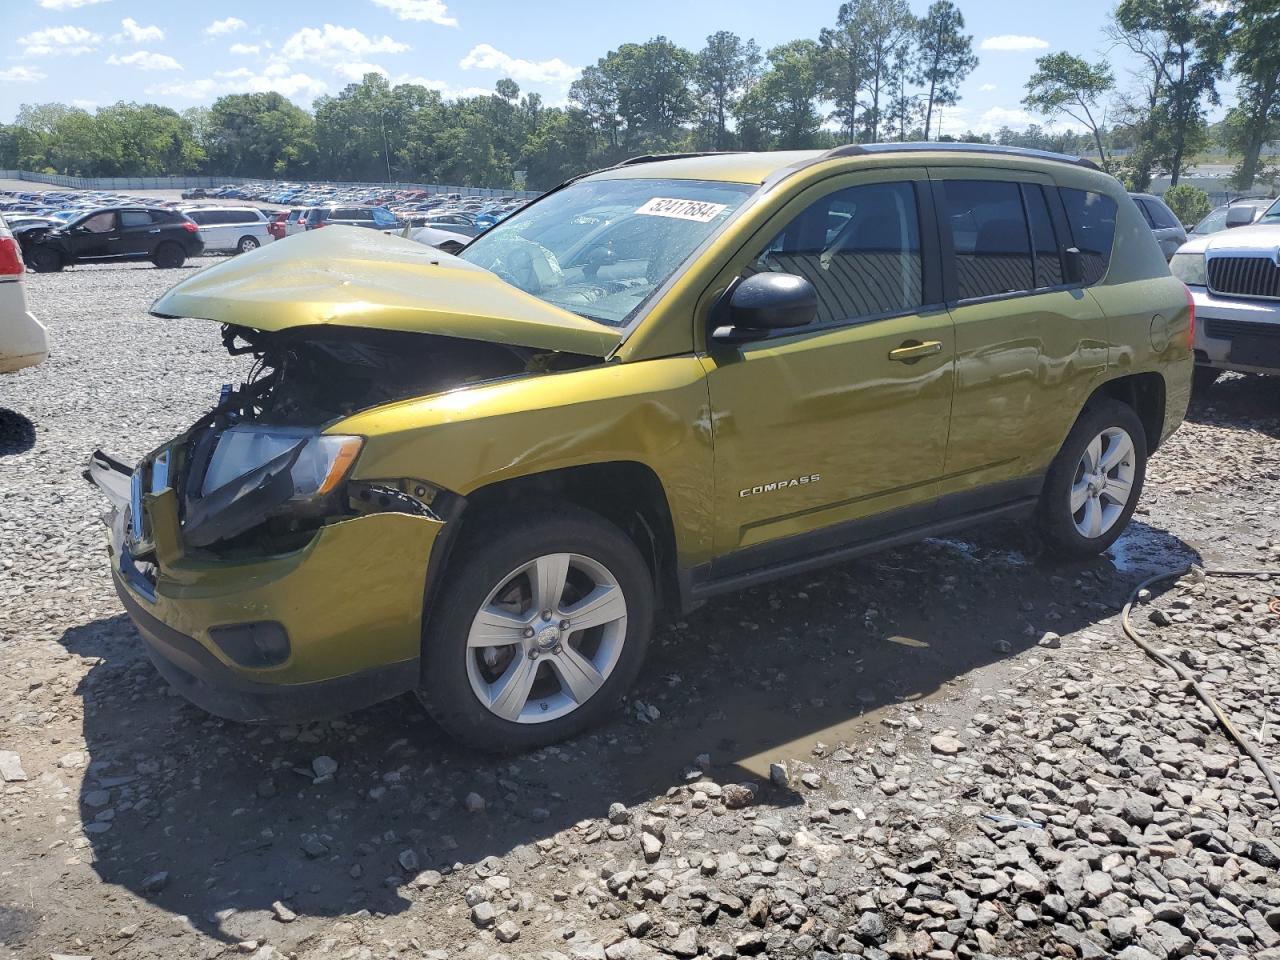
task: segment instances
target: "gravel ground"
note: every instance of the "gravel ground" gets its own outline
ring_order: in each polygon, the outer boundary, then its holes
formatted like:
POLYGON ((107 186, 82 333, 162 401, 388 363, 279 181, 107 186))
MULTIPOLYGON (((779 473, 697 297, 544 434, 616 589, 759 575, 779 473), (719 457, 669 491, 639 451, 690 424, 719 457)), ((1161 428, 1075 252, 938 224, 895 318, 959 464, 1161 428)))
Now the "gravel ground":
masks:
MULTIPOLYGON (((661 630, 634 697, 605 729, 562 746, 509 760, 478 759, 456 748, 405 698, 323 725, 249 728, 212 719, 171 694, 144 658, 108 582, 97 496, 78 475, 96 445, 132 459, 188 424, 243 367, 224 356, 211 323, 153 320, 145 307, 182 274, 145 267, 84 268, 29 278, 30 302, 50 327, 54 353, 44 366, 0 379, 0 915, 0 957, 279 957, 602 960, 659 957, 885 958, 1280 957, 1280 819, 1259 770, 1237 752, 1191 693, 1119 635, 1117 610, 1147 574, 1200 557, 1210 566, 1280 566, 1280 401, 1273 382, 1229 377, 1153 461, 1141 513, 1109 557, 1069 567, 1043 561, 1017 526, 992 527, 969 539, 936 540, 720 600, 661 630)), ((1139 628, 1195 671, 1276 766, 1280 768, 1280 583, 1191 577, 1164 587, 1136 613, 1139 628)))

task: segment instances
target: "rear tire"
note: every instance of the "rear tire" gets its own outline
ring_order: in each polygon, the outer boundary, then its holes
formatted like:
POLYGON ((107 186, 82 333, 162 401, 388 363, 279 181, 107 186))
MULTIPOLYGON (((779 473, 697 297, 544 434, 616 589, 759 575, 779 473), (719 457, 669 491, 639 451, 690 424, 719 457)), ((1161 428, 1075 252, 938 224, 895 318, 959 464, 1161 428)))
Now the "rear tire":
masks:
POLYGON ((1192 389, 1192 397, 1203 398, 1208 393, 1220 377, 1221 371, 1215 368, 1196 365, 1193 370, 1192 389))
POLYGON ((1039 528, 1049 551, 1069 560, 1092 557, 1108 549, 1123 532, 1139 500, 1145 478, 1147 455, 1145 428, 1133 408, 1112 398, 1092 401, 1080 415, 1047 473, 1038 510, 1039 528))
POLYGON ((167 242, 160 245, 153 254, 153 263, 157 268, 166 269, 173 269, 181 267, 184 263, 186 258, 185 252, 179 244, 172 242, 167 242))
POLYGON ((260 248, 260 242, 256 237, 250 236, 243 236, 238 242, 236 249, 237 254, 242 254, 260 248))
POLYGON ((595 514, 571 506, 560 505, 496 519, 470 534, 452 558, 431 613, 424 640, 419 698, 436 721, 457 740, 484 752, 507 753, 531 750, 569 738, 603 721, 633 684, 643 661, 652 629, 655 598, 650 568, 634 544, 620 529, 595 514))
POLYGON ((49 247, 36 246, 29 254, 29 258, 33 271, 39 273, 61 272, 65 265, 63 258, 59 252, 49 247))

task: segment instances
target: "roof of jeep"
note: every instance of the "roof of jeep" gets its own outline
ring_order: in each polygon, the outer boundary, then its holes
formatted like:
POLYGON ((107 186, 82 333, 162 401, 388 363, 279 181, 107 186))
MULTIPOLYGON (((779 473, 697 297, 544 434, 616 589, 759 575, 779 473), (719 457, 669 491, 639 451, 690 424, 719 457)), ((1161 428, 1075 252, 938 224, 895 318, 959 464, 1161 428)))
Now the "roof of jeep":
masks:
POLYGON ((823 160, 870 158, 914 158, 918 164, 921 155, 944 156, 952 163, 963 160, 980 165, 1002 158, 1062 163, 1097 170, 1091 162, 1077 157, 1037 150, 983 144, 926 142, 922 143, 883 143, 850 145, 829 150, 809 150, 762 152, 741 152, 643 156, 591 174, 593 179, 692 179, 759 184, 788 167, 800 167, 823 160))

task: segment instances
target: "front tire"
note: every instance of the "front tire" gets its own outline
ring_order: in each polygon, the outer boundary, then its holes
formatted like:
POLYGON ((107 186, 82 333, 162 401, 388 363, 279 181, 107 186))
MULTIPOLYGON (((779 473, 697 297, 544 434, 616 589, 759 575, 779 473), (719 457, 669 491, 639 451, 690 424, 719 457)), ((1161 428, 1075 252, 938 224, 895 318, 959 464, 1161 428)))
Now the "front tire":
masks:
POLYGON ((1143 487, 1147 457, 1146 438, 1143 423, 1131 407, 1112 398, 1092 402, 1079 417, 1048 471, 1038 510, 1039 527, 1048 549, 1066 559, 1079 559, 1094 556, 1108 549, 1122 533, 1137 505, 1143 487))
POLYGON ((179 244, 171 242, 166 242, 157 248, 153 256, 153 263, 157 268, 168 269, 175 269, 182 266, 186 258, 185 252, 179 244))
POLYGON ((65 264, 62 256, 53 248, 37 246, 31 251, 29 258, 33 271, 39 273, 61 272, 65 264))
POLYGON ((256 237, 250 236, 245 236, 240 239, 235 250, 239 255, 259 248, 260 243, 256 237))
POLYGON ((424 638, 420 699, 437 722, 459 741, 484 752, 507 753, 531 750, 569 738, 598 723, 614 709, 639 672, 651 634, 655 603, 653 583, 647 563, 630 539, 614 525, 591 512, 568 506, 557 506, 537 513, 491 523, 471 534, 450 563, 424 638))

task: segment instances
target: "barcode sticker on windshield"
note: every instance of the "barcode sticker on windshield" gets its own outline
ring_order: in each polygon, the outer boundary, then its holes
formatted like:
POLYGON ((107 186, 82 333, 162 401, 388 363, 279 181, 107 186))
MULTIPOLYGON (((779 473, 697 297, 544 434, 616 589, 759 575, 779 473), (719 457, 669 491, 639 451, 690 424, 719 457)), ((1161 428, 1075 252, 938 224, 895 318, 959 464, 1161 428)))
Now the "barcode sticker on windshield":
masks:
POLYGON ((686 199, 664 198, 658 197, 651 199, 636 210, 636 214, 667 217, 689 220, 704 223, 710 222, 726 209, 728 205, 686 199))

